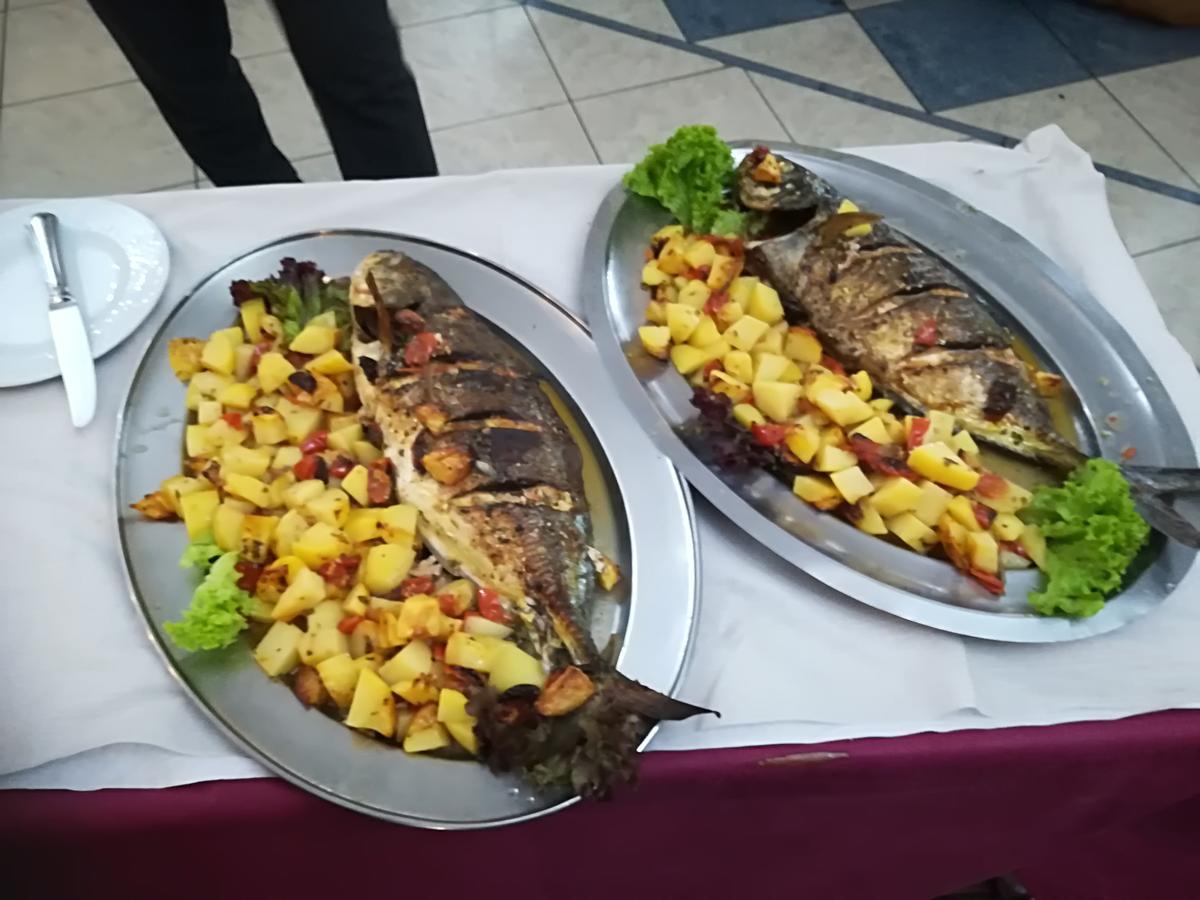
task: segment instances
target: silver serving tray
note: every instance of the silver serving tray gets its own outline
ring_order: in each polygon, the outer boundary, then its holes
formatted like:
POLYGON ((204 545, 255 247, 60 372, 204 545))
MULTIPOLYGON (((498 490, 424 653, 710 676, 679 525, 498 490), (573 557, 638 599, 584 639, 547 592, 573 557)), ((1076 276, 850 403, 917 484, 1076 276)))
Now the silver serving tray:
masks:
POLYGON ((502 267, 456 249, 416 238, 374 231, 339 230, 287 236, 243 255, 206 277, 186 296, 153 337, 133 377, 118 426, 116 480, 118 527, 132 597, 171 673, 210 718, 254 757, 289 781, 318 796, 357 811, 404 824, 441 829, 483 828, 523 821, 564 808, 579 799, 566 792, 535 792, 514 777, 495 777, 479 764, 413 756, 354 732, 316 710, 304 708, 284 684, 265 678, 243 640, 221 651, 190 654, 175 648, 163 631, 163 622, 177 619, 190 598, 194 581, 177 563, 187 541, 182 525, 146 522, 127 506, 179 470, 185 418, 184 386, 174 378, 166 357, 169 338, 205 335, 229 324, 234 313, 227 288, 232 279, 264 277, 276 271, 283 256, 314 260, 331 275, 348 274, 367 253, 382 249, 400 249, 435 269, 471 307, 513 338, 572 408, 597 461, 600 477, 589 489, 596 545, 617 560, 626 576, 618 590, 597 600, 592 625, 599 647, 615 636, 622 642, 618 665, 623 673, 667 693, 677 685, 697 617, 699 591, 696 541, 689 493, 673 467, 634 426, 597 373, 601 362, 583 324, 545 293, 502 267))
MULTIPOLYGON (((1042 618, 1031 611, 1025 598, 1040 579, 1036 571, 1006 572, 1007 594, 997 599, 945 562, 926 558, 863 533, 795 498, 784 484, 764 472, 730 473, 706 466, 675 430, 694 416, 689 385, 670 366, 647 356, 636 336, 649 297, 639 283, 648 237, 672 218, 657 203, 628 194, 618 185, 602 203, 589 235, 584 268, 585 309, 608 374, 635 420, 696 488, 752 537, 807 573, 856 600, 914 622, 960 634, 1001 641, 1042 642, 1073 640, 1112 631, 1148 612, 1168 595, 1193 563, 1196 551, 1155 534, 1125 589, 1091 619, 1042 618)), ((810 169, 966 274, 990 296, 993 313, 1028 345, 1044 369, 1064 373, 1076 394, 1070 411, 1081 448, 1114 459, 1135 434, 1139 465, 1196 466, 1195 450, 1178 411, 1134 341, 1083 286, 1015 232, 948 193, 904 173, 867 160, 822 149, 769 142, 773 150, 810 169), (1115 412, 1125 427, 1116 435, 1105 431, 1104 418, 1115 412)), ((738 160, 756 142, 733 143, 738 160)))

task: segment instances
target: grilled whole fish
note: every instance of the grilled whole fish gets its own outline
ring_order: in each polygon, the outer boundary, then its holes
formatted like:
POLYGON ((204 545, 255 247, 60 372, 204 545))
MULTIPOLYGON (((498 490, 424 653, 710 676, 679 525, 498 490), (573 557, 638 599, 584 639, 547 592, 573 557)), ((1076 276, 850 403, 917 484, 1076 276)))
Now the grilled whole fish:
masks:
POLYGON ((938 409, 951 413, 974 437, 1062 470, 1072 469, 1086 458, 1058 434, 1024 364, 1013 351, 1011 335, 992 317, 972 286, 940 260, 867 212, 838 212, 841 201, 833 188, 813 173, 782 158, 769 166, 770 183, 762 182, 765 148, 748 155, 739 168, 739 196, 744 204, 759 211, 811 209, 811 218, 796 231, 752 245, 747 252, 747 267, 777 287, 790 321, 807 321, 837 359, 867 371, 875 385, 915 411, 938 409), (872 222, 868 234, 848 238, 846 230, 872 222))
POLYGON ((591 677, 597 693, 565 717, 540 718, 533 713, 533 689, 516 688, 501 697, 480 686, 470 701, 483 758, 497 771, 519 770, 539 782, 566 783, 585 795, 604 795, 615 782, 633 777, 635 751, 652 719, 682 719, 706 710, 664 696, 619 675, 597 650, 587 625, 595 576, 589 556, 590 520, 582 481, 580 452, 534 372, 517 352, 465 306, 444 281, 424 265, 399 252, 383 251, 365 258, 351 277, 350 294, 354 323, 352 350, 364 416, 378 425, 399 499, 420 509, 422 538, 448 569, 498 592, 515 620, 519 642, 551 672, 573 664, 591 677))

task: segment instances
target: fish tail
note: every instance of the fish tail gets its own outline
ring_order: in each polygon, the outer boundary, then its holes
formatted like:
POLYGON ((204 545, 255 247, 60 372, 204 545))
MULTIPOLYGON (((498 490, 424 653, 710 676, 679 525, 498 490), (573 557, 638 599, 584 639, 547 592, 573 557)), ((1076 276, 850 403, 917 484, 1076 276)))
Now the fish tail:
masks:
POLYGON ((614 673, 614 676, 607 686, 612 702, 624 710, 658 721, 678 721, 702 714, 712 714, 721 717, 719 712, 671 697, 618 673, 614 673))

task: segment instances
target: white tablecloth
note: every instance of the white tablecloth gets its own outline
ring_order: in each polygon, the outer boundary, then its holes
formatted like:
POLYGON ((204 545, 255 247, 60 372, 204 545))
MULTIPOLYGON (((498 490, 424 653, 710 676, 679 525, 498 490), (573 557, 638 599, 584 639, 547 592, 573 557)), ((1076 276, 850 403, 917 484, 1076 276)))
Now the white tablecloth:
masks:
MULTIPOLYGON (((263 773, 213 730, 166 674, 126 596, 111 509, 113 429, 119 402, 151 331, 191 285, 226 260, 270 239, 311 228, 353 226, 406 232, 455 245, 514 269, 577 310, 583 244, 594 210, 622 171, 616 166, 503 172, 414 182, 323 184, 139 195, 120 199, 155 219, 171 243, 173 270, 163 303, 137 335, 99 364, 100 402, 96 421, 82 433, 69 428, 60 385, 52 383, 0 392, 0 568, 7 580, 0 612, 0 661, 10 689, 0 692, 0 787, 158 786, 263 773)), ((723 716, 665 726, 653 747, 679 749, 789 742, 1119 717, 1154 710, 1200 706, 1200 668, 1194 664, 1200 624, 1195 572, 1160 609, 1118 632, 1078 643, 1043 646, 1002 645, 970 640, 909 624, 838 596, 751 542, 698 498, 704 593, 697 643, 680 695, 722 710, 723 716)), ((857 151, 935 183, 1017 229, 1086 284, 1139 342, 1200 439, 1200 381, 1190 359, 1169 333, 1112 226, 1100 177, 1085 154, 1050 126, 1013 151, 967 143, 930 144, 857 151)))

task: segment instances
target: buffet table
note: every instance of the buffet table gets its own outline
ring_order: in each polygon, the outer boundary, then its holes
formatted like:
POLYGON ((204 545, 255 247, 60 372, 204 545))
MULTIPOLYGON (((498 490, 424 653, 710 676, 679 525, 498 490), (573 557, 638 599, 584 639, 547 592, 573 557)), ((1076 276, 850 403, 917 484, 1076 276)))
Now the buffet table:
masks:
MULTIPOLYGON (((0 392, 0 490, 8 506, 0 525, 0 562, 10 581, 0 612, 0 657, 17 689, 0 694, 0 841, 17 897, 139 896, 286 895, 418 887, 465 895, 612 897, 617 890, 701 898, 729 893, 822 898, 926 898, 996 874, 1019 871, 1041 899, 1194 895, 1200 872, 1194 841, 1200 821, 1200 670, 1193 662, 1200 629, 1195 570, 1160 608, 1118 632, 1079 643, 1039 646, 987 644, 914 626, 841 598, 753 544, 703 501, 696 500, 703 583, 700 624, 679 695, 721 710, 724 716, 664 727, 644 762, 640 784, 609 803, 580 805, 548 818, 494 831, 453 835, 405 829, 348 813, 274 779, 208 725, 161 667, 127 598, 112 523, 112 448, 116 414, 134 367, 157 324, 193 283, 228 259, 276 237, 319 228, 360 227, 402 232, 453 244, 509 267, 578 311, 582 248, 592 212, 622 169, 595 167, 500 173, 425 181, 262 187, 120 198, 153 218, 170 241, 173 267, 165 297, 148 323, 98 365, 101 405, 91 428, 73 433, 57 383, 0 392)), ((1168 332, 1112 227, 1099 174, 1059 130, 1048 127, 1012 151, 963 143, 869 149, 862 154, 926 178, 1016 228, 1088 286, 1145 349, 1196 437, 1200 436, 1200 376, 1168 332)))

